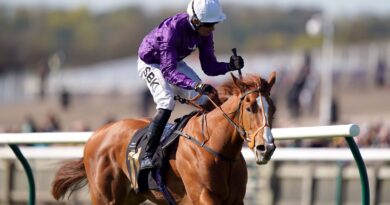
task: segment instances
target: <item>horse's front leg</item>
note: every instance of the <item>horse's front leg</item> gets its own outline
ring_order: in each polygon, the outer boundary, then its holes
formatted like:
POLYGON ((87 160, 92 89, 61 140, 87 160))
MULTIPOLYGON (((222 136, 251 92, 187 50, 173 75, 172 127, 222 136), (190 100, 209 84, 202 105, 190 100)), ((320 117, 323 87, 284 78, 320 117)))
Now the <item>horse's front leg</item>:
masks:
POLYGON ((213 192, 205 186, 205 181, 198 177, 198 174, 193 171, 196 169, 187 169, 187 170, 186 174, 182 174, 182 177, 187 195, 190 200, 190 203, 182 203, 188 205, 188 204, 197 205, 218 205, 222 204, 221 198, 222 197, 213 192))

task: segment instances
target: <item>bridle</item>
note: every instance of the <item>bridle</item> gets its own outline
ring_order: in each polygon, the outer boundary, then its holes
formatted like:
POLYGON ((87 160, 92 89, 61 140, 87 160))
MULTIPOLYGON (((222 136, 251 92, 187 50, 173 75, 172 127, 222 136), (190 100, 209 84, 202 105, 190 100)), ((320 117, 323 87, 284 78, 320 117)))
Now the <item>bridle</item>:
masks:
POLYGON ((240 119, 238 124, 231 119, 225 111, 219 106, 207 95, 206 94, 207 97, 213 105, 221 111, 223 115, 227 120, 237 131, 239 135, 248 145, 248 147, 252 149, 254 146, 254 138, 258 132, 262 130, 266 127, 269 126, 266 115, 265 116, 263 98, 260 91, 260 87, 258 87, 241 94, 239 98, 240 100, 238 105, 234 112, 230 112, 235 115, 240 109, 241 111, 240 118, 244 117, 243 116, 242 111, 242 103, 246 96, 252 93, 259 92, 260 103, 261 109, 264 111, 262 112, 263 125, 259 127, 256 131, 252 133, 251 133, 248 138, 248 131, 240 124, 241 120, 240 119))
MULTIPOLYGON (((248 147, 252 149, 254 146, 254 138, 258 132, 268 126, 269 126, 264 110, 264 104, 262 100, 261 89, 259 87, 245 92, 240 95, 240 101, 236 109, 232 112, 227 114, 220 106, 216 104, 214 100, 213 100, 207 95, 207 97, 213 105, 221 111, 223 115, 230 124, 235 127, 240 136, 248 145, 248 147), (259 92, 259 95, 261 104, 263 123, 264 124, 260 127, 253 133, 247 138, 248 132, 242 125, 238 124, 231 119, 228 114, 232 114, 236 115, 239 110, 244 110, 240 107, 242 107, 242 102, 248 94, 259 92)), ((202 125, 202 136, 204 140, 200 141, 184 132, 179 130, 175 130, 175 133, 186 138, 204 149, 215 156, 227 161, 233 162, 238 160, 241 158, 232 159, 221 154, 217 152, 211 148, 206 145, 207 140, 205 140, 204 133, 204 122, 206 121, 205 112, 203 112, 202 125)), ((201 110, 205 110, 195 102, 203 95, 199 94, 191 99, 187 99, 176 96, 173 98, 183 104, 189 104, 194 106, 201 110)))
MULTIPOLYGON (((206 94, 207 97, 214 106, 220 110, 225 118, 237 131, 240 137, 247 143, 249 148, 253 148, 254 146, 254 138, 258 132, 259 132, 269 125, 266 115, 264 111, 264 105, 260 87, 259 87, 252 89, 245 92, 241 94, 239 98, 240 100, 238 105, 236 109, 232 112, 227 114, 220 106, 216 104, 214 100, 207 95, 206 94), (234 122, 228 115, 228 114, 232 114, 236 115, 239 110, 241 110, 241 115, 240 113, 241 119, 243 115, 242 112, 242 103, 246 96, 250 94, 255 92, 259 92, 260 101, 262 112, 263 125, 259 127, 256 131, 252 133, 251 133, 248 138, 248 132, 241 124, 241 120, 240 118, 239 123, 234 122)), ((180 97, 179 96, 175 96, 175 100, 177 100, 181 103, 185 104, 189 104, 201 110, 203 110, 203 108, 195 102, 203 95, 199 94, 193 98, 188 100, 180 97)), ((206 119, 203 116, 203 120, 202 122, 206 119)), ((203 129, 203 125, 202 128, 202 133, 204 133, 203 129)))

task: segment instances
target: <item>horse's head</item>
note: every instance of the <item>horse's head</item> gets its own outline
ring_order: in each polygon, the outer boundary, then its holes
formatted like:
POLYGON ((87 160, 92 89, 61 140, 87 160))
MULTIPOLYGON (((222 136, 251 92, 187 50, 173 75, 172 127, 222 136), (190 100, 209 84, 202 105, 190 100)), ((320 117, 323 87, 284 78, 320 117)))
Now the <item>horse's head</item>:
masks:
POLYGON ((240 125, 244 130, 246 134, 245 138, 248 146, 255 154, 256 164, 266 164, 270 159, 276 147, 274 143, 274 139, 271 132, 273 116, 276 110, 275 106, 270 96, 271 89, 275 82, 276 75, 275 71, 269 75, 268 81, 258 76, 251 75, 242 80, 239 79, 232 75, 234 84, 240 91, 239 120, 240 125))

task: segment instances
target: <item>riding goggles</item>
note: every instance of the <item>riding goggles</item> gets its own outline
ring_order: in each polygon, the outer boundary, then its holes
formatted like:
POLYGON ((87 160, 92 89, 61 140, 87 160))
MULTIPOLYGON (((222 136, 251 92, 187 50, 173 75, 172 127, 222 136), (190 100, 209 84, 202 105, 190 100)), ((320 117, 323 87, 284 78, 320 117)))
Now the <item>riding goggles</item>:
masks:
POLYGON ((209 28, 213 27, 219 22, 211 22, 213 23, 205 22, 207 23, 202 23, 199 25, 205 27, 209 28))

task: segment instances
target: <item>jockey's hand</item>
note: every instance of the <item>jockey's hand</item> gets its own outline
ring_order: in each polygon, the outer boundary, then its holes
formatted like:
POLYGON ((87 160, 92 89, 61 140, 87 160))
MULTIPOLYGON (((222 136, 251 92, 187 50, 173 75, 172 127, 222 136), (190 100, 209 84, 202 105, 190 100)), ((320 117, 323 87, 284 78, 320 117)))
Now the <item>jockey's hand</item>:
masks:
POLYGON ((229 69, 231 71, 242 69, 244 66, 244 61, 242 57, 241 56, 237 56, 233 55, 230 58, 229 69))
POLYGON ((215 88, 212 86, 208 84, 198 83, 197 83, 195 87, 195 91, 203 95, 206 94, 210 94, 216 92, 215 88))

